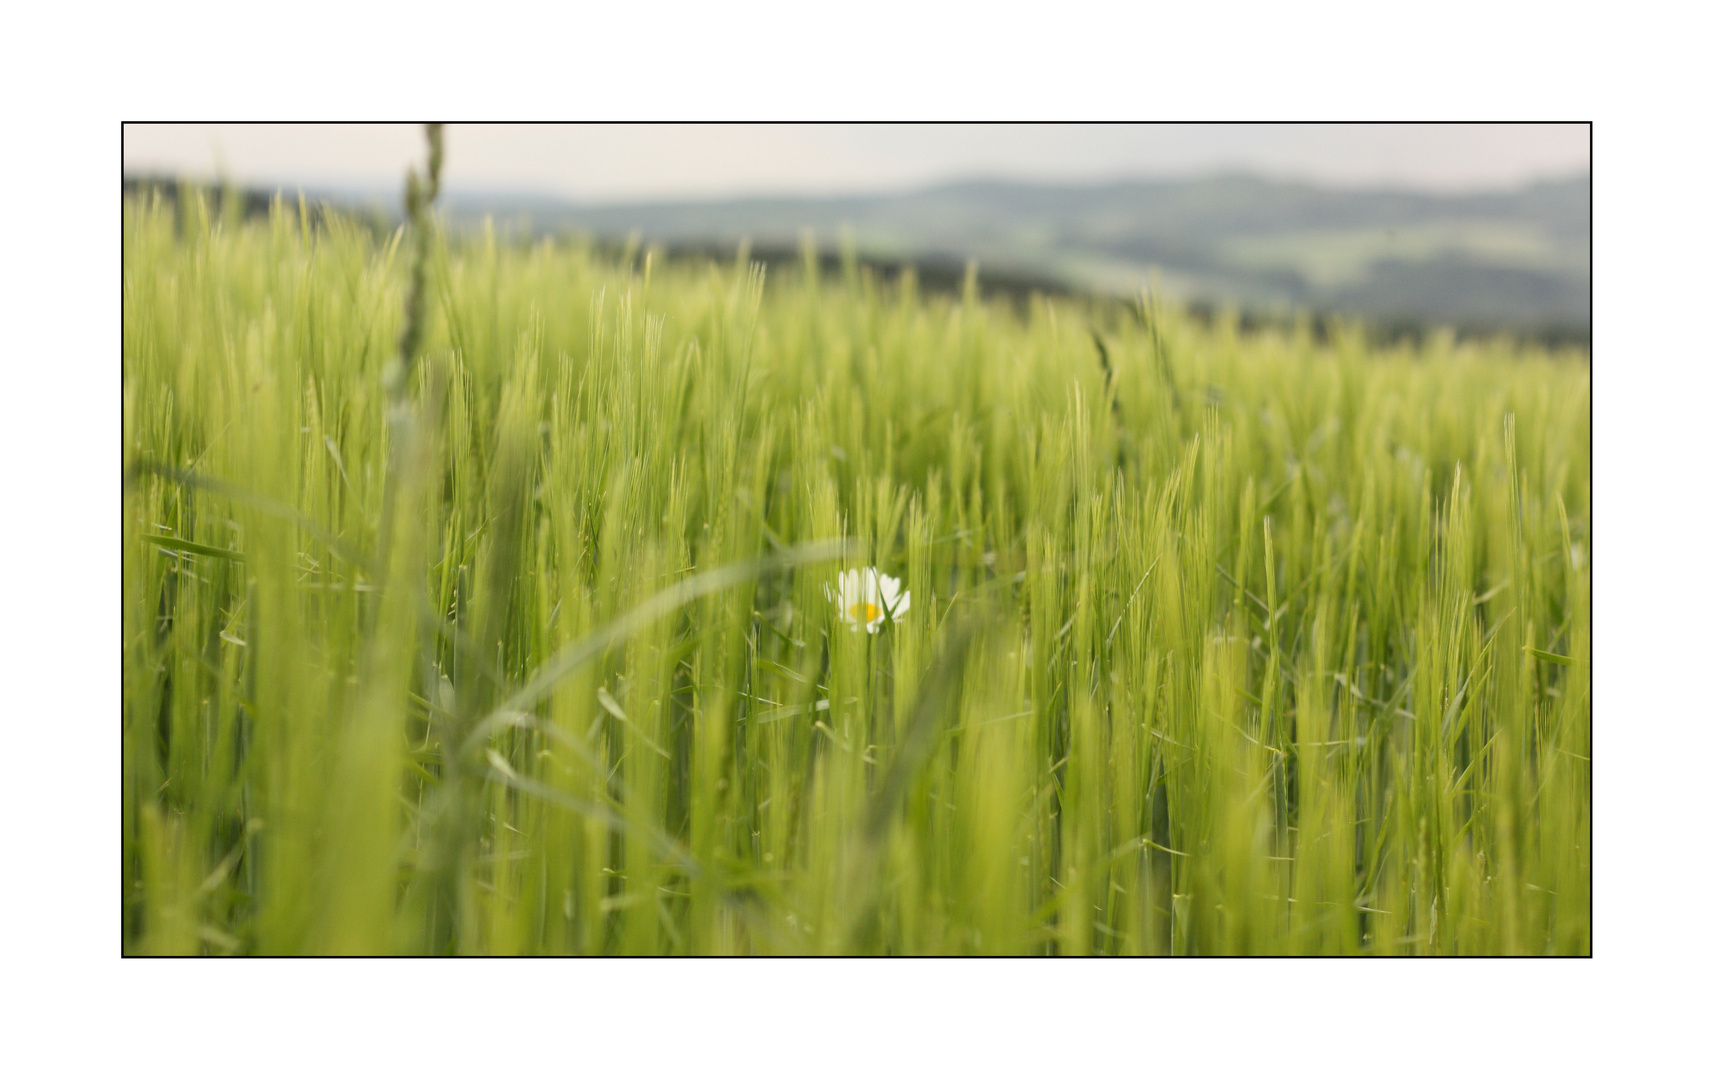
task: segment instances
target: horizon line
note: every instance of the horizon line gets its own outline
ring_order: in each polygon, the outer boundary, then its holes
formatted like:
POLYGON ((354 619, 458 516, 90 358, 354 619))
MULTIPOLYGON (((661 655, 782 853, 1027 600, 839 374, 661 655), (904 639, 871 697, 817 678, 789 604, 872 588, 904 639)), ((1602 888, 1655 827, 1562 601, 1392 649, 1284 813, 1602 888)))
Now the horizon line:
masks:
MULTIPOLYGON (((1044 190, 1085 191, 1136 185, 1178 185, 1240 180, 1345 194, 1385 194, 1450 200, 1520 194, 1535 187, 1592 180, 1592 170, 1586 166, 1561 172, 1540 174, 1511 184, 1449 188, 1421 187, 1398 181, 1340 183, 1242 168, 1219 169, 1190 173, 1123 174, 1101 179, 1059 180, 973 173, 912 185, 865 190, 829 191, 752 190, 708 195, 691 194, 591 199, 531 188, 444 185, 442 199, 492 198, 556 202, 569 208, 595 210, 615 208, 713 205, 744 202, 826 202, 902 198, 962 187, 998 186, 1044 190)), ((124 169, 121 182, 164 181, 215 188, 230 184, 246 189, 284 194, 292 192, 394 198, 397 185, 335 181, 305 183, 265 179, 245 179, 151 169, 124 169)))

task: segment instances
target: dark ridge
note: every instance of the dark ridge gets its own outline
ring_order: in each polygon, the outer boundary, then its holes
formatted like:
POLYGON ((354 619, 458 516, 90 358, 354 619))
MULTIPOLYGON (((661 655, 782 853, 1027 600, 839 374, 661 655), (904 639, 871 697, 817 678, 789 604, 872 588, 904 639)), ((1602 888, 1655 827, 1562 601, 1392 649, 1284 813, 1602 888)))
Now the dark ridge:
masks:
POLYGON ((177 204, 182 191, 201 190, 211 196, 216 208, 224 205, 224 199, 235 198, 241 200, 243 216, 247 219, 268 216, 273 196, 258 189, 223 186, 207 187, 181 183, 173 178, 144 175, 140 176, 125 176, 122 181, 122 194, 126 197, 142 197, 157 191, 165 202, 177 204))
MULTIPOLYGON (((927 295, 962 295, 969 263, 954 256, 931 256, 915 259, 895 259, 859 254, 855 260, 859 271, 871 273, 878 284, 896 287, 907 271, 914 271, 918 292, 927 295)), ((1088 295, 1053 277, 1007 268, 992 268, 978 265, 977 287, 981 297, 1025 305, 1032 296, 1075 297, 1088 295)), ((658 244, 649 246, 671 261, 701 260, 728 263, 738 258, 739 246, 709 243, 701 244, 658 244)), ((748 252, 748 261, 766 266, 770 273, 802 267, 804 258, 801 249, 785 245, 752 245, 748 252)), ((842 273, 845 261, 839 253, 817 250, 817 268, 824 281, 842 273)), ((598 240, 596 250, 616 255, 631 249, 626 245, 598 240)))
MULTIPOLYGON (((1587 354, 1591 344, 1590 327, 1573 322, 1546 321, 1522 327, 1497 321, 1450 323, 1415 317, 1377 317, 1310 311, 1280 315, 1238 308, 1234 321, 1240 334, 1268 332, 1292 333, 1302 327, 1317 344, 1328 344, 1341 334, 1360 328, 1367 343, 1382 348, 1403 344, 1418 348, 1439 333, 1451 332, 1454 342, 1473 342, 1503 337, 1549 350, 1578 349, 1587 354)), ((1185 314, 1204 328, 1213 328, 1233 310, 1196 299, 1182 304, 1185 314)))
MULTIPOLYGON (((168 205, 178 207, 182 193, 200 192, 209 200, 210 212, 218 216, 224 212, 228 199, 238 199, 240 216, 246 220, 267 220, 276 197, 288 208, 295 211, 298 206, 297 196, 280 191, 271 192, 255 188, 185 183, 173 178, 144 175, 123 177, 121 197, 142 199, 156 194, 168 205)), ((358 224, 379 233, 385 233, 397 224, 399 216, 397 207, 364 206, 306 191, 303 197, 312 225, 322 225, 334 217, 358 224)))

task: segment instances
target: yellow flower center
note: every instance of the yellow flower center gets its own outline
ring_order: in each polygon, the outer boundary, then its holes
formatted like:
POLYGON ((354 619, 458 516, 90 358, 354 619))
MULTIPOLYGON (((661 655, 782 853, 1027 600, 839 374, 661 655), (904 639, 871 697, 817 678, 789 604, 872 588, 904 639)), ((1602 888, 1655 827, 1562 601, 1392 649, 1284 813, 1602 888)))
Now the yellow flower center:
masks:
POLYGON ((860 602, 850 606, 849 613, 855 620, 866 623, 873 621, 879 616, 880 610, 876 605, 860 602))

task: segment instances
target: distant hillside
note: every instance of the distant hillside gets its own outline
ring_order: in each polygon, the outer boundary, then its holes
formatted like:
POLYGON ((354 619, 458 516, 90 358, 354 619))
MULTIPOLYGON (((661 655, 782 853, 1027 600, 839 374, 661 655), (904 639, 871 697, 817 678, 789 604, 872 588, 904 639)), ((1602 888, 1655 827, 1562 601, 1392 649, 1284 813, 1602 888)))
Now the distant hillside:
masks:
POLYGON ((1525 328, 1588 328, 1590 188, 1588 177, 1538 184, 1516 192, 1445 196, 1395 191, 1341 191, 1237 176, 1188 181, 1137 181, 1091 186, 1048 186, 995 182, 959 183, 913 193, 851 198, 758 198, 714 202, 584 206, 546 199, 454 196, 447 205, 456 216, 527 216, 538 229, 577 228, 615 239, 633 233, 666 245, 732 245, 746 237, 759 246, 789 245, 807 227, 829 245, 842 228, 850 227, 860 252, 877 256, 953 261, 973 257, 996 269, 1051 276, 1079 288, 1127 294, 1156 277, 1163 288, 1188 299, 1268 311, 1301 308, 1369 316, 1525 328))
MULTIPOLYGON (((802 230, 814 232, 824 252, 833 251, 846 228, 864 260, 889 265, 912 262, 943 277, 974 257, 987 277, 1128 296, 1151 282, 1187 301, 1270 316, 1299 310, 1360 316, 1379 323, 1452 325, 1586 339, 1590 320, 1590 181, 1586 175, 1509 192, 1448 196, 1389 190, 1345 191, 1239 176, 1181 181, 1133 181, 1073 187, 976 180, 901 194, 838 198, 754 198, 701 202, 582 205, 551 197, 451 192, 443 204, 454 221, 474 222, 489 216, 540 231, 578 230, 617 244, 630 236, 674 250, 730 251, 743 239, 775 259, 795 249, 802 230)), ((397 199, 350 193, 331 196, 357 205, 384 206, 397 199)))

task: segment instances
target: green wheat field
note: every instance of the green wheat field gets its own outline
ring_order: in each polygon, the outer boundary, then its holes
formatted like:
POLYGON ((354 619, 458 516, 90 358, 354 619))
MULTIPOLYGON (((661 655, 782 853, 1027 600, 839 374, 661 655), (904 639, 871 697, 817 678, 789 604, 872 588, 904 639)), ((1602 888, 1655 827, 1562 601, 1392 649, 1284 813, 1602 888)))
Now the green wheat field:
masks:
POLYGON ((700 261, 370 224, 280 201, 260 220, 193 193, 128 199, 123 212, 123 951, 128 954, 1588 955, 1590 951, 1590 370, 1587 356, 1497 341, 1375 345, 1357 328, 1242 333, 1151 300, 983 300, 974 275, 960 298, 928 295, 848 261, 844 273, 700 261), (897 578, 910 606, 854 625, 841 585, 870 571, 897 578), (399 347, 419 240, 425 253, 419 346, 399 347))

